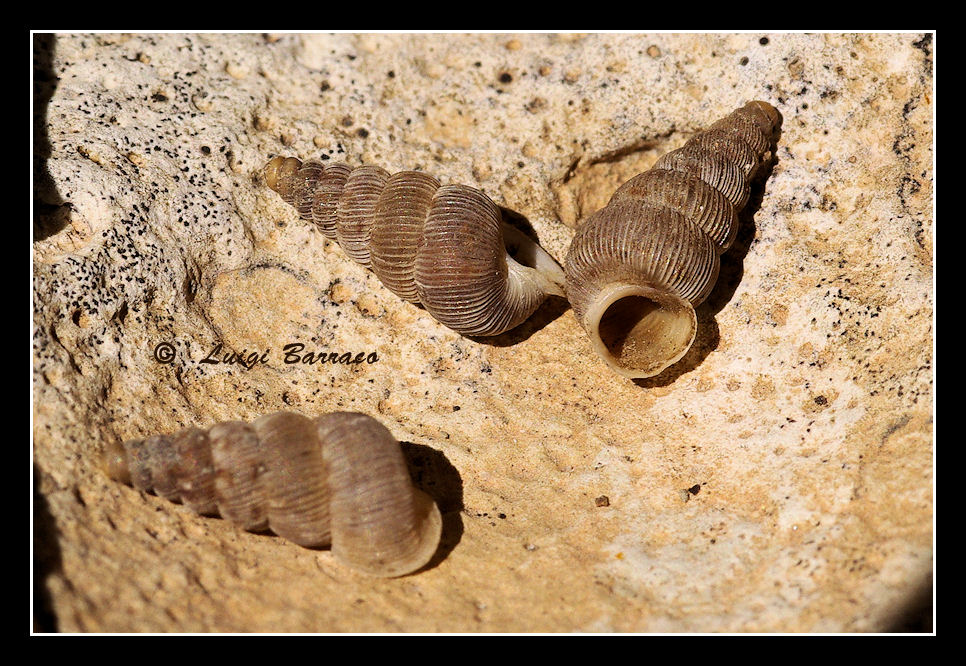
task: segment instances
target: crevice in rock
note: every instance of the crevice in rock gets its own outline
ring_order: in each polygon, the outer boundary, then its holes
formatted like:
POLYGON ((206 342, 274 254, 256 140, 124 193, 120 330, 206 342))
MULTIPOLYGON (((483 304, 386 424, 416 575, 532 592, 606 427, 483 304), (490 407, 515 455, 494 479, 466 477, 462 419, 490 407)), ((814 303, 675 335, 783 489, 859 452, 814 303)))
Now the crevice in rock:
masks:
POLYGON ((576 157, 561 180, 550 184, 555 197, 555 207, 558 218, 568 227, 576 228, 581 221, 606 205, 614 191, 625 181, 650 167, 660 156, 671 149, 677 131, 673 128, 665 133, 652 137, 644 137, 635 142, 589 159, 584 164, 581 157, 576 157))

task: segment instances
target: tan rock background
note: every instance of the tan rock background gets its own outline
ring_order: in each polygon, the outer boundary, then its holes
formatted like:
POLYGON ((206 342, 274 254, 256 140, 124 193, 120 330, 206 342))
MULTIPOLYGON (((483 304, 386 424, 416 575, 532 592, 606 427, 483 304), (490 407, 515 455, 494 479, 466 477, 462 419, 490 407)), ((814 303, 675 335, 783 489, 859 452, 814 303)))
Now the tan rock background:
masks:
POLYGON ((34 619, 37 632, 154 632, 855 632, 930 628, 907 614, 930 604, 933 536, 933 35, 754 34, 727 35, 87 34, 35 35, 33 434, 34 619), (398 170, 415 168, 477 187, 526 218, 543 247, 562 262, 575 227, 625 180, 700 129, 751 99, 769 100, 785 117, 775 165, 747 215, 711 299, 698 310, 702 333, 686 359, 657 378, 635 383, 614 375, 592 353, 566 302, 555 298, 519 329, 491 341, 462 338, 391 294, 266 188, 258 171, 272 155, 318 156, 398 170), (105 442, 234 418, 250 419, 280 409, 316 413, 358 409, 379 418, 404 443, 418 481, 440 501, 445 517, 444 543, 429 569, 401 579, 372 580, 336 565, 329 552, 306 550, 272 536, 250 534, 107 480, 97 463, 105 442), (281 346, 299 342, 309 351, 378 352, 378 362, 356 366, 284 364, 281 346), (226 351, 267 354, 254 368, 198 363, 220 341, 226 351), (157 363, 152 350, 163 341, 174 346, 173 362, 157 363))

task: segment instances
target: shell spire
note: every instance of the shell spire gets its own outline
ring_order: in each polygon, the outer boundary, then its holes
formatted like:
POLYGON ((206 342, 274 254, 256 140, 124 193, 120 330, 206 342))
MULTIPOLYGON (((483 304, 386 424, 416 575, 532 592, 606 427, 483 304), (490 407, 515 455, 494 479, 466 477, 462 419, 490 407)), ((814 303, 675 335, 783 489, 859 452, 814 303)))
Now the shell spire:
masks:
POLYGON ((442 519, 435 501, 413 485, 399 443, 383 425, 363 413, 338 412, 311 419, 295 413, 279 412, 260 417, 251 424, 239 421, 222 422, 206 429, 189 428, 170 435, 158 435, 109 446, 105 454, 106 471, 113 479, 183 504, 202 515, 218 515, 249 531, 271 530, 281 537, 305 547, 331 547, 333 555, 342 564, 372 576, 396 578, 424 567, 436 551, 441 537, 442 519))
POLYGON ((564 296, 565 273, 556 261, 536 243, 506 223, 498 206, 482 191, 463 185, 442 185, 436 178, 418 171, 404 171, 391 175, 381 168, 369 166, 352 168, 342 163, 323 164, 317 160, 302 161, 292 157, 275 157, 265 167, 266 184, 297 210, 301 218, 313 222, 328 239, 336 241, 350 258, 373 271, 385 287, 404 300, 422 304, 435 319, 463 335, 495 336, 518 326, 536 310, 549 294, 564 296))
POLYGON ((693 343, 698 328, 694 308, 708 297, 717 279, 721 255, 731 246, 738 229, 738 214, 748 201, 751 184, 769 155, 782 120, 778 111, 766 102, 752 101, 691 138, 684 146, 661 157, 651 169, 627 181, 615 193, 606 206, 589 217, 577 231, 566 259, 567 294, 576 316, 588 334, 595 352, 616 372, 630 378, 652 377, 681 359, 693 343))

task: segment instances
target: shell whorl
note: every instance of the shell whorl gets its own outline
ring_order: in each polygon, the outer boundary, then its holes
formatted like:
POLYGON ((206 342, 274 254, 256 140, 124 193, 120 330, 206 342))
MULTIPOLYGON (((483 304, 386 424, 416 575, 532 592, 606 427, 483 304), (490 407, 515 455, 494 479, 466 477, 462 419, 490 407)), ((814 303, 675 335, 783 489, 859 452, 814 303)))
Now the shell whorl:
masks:
POLYGON ((781 114, 770 104, 754 100, 691 138, 685 145, 662 156, 651 169, 630 179, 615 192, 607 206, 591 215, 578 229, 566 258, 567 294, 577 318, 590 337, 594 349, 617 373, 630 378, 653 377, 682 358, 693 342, 698 328, 694 308, 707 298, 715 284, 720 266, 719 256, 732 245, 738 228, 738 214, 748 201, 751 184, 773 146, 775 132, 781 124, 781 114))
POLYGON ((110 446, 105 455, 108 474, 119 481, 183 504, 202 515, 219 515, 249 531, 271 530, 277 535, 305 547, 331 547, 334 558, 347 566, 372 576, 395 577, 415 571, 426 565, 437 549, 443 521, 434 500, 413 485, 399 443, 383 425, 363 413, 338 412, 311 419, 295 413, 277 412, 248 423, 237 421, 218 423, 207 429, 189 428, 170 435, 157 435, 110 446))
POLYGON ((528 318, 550 294, 564 296, 564 270, 540 246, 504 221, 499 207, 482 191, 463 185, 442 185, 436 178, 418 171, 403 171, 391 175, 381 168, 368 166, 352 168, 342 163, 323 164, 317 160, 302 161, 292 157, 275 157, 265 168, 266 183, 299 212, 301 218, 313 222, 328 239, 336 241, 350 258, 373 271, 387 289, 407 301, 421 304, 435 319, 463 335, 496 336, 515 327, 528 318), (513 255, 506 247, 512 244, 521 250, 513 255))

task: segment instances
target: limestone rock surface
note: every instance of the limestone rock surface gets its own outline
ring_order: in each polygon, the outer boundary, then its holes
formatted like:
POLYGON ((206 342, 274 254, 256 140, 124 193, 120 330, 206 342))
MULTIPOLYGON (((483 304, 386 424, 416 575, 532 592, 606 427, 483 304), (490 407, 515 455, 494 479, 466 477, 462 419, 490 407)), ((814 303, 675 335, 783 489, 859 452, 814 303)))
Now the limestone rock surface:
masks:
POLYGON ((933 36, 929 34, 659 34, 67 34, 34 36, 33 431, 34 622, 37 632, 871 632, 893 630, 931 593, 933 547, 933 117, 933 36), (697 131, 754 98, 776 105, 784 119, 775 166, 756 194, 710 299, 699 309, 700 336, 686 358, 656 379, 623 380, 596 358, 565 300, 551 299, 523 327, 492 340, 462 338, 390 292, 266 188, 259 170, 278 153, 430 172, 443 182, 473 185, 524 218, 541 244, 561 262, 576 227, 623 182, 697 131), (98 463, 106 442, 230 419, 249 419, 281 409, 313 414, 352 409, 377 417, 405 444, 417 482, 435 496, 444 514, 444 542, 429 569, 400 579, 373 580, 338 566, 328 551, 307 550, 267 534, 252 534, 110 481, 98 463), (376 353, 372 363, 304 363, 308 353, 376 353), (203 363, 210 353, 240 355, 245 363, 203 363))

